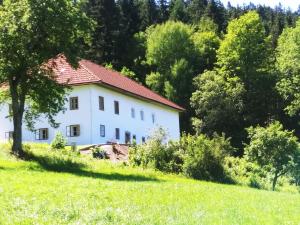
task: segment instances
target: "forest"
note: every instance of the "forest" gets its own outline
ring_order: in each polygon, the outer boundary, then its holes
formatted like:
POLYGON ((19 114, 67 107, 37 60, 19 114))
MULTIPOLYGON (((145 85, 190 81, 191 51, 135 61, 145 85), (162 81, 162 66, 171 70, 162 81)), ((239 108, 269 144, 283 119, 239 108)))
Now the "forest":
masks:
POLYGON ((203 133, 211 137, 216 133, 231 138, 232 145, 238 149, 236 155, 243 155, 243 145, 248 142, 246 128, 259 125, 265 126, 274 121, 280 121, 286 129, 293 130, 299 135, 300 131, 299 122, 299 98, 300 42, 300 21, 297 22, 300 11, 294 12, 279 5, 273 9, 267 6, 257 5, 252 4, 234 7, 229 3, 225 6, 218 0, 180 0, 162 1, 148 0, 89 0, 81 3, 82 10, 95 21, 95 28, 91 37, 91 45, 84 46, 84 57, 119 71, 187 109, 181 115, 181 131, 187 133, 203 133))

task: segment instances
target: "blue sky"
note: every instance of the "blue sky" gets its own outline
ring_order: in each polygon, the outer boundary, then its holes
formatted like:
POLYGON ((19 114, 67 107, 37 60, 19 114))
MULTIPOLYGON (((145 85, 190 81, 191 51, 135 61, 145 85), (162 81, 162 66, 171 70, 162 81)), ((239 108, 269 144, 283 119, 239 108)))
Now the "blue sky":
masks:
POLYGON ((282 4, 284 8, 288 8, 289 7, 294 11, 296 11, 297 10, 299 5, 300 5, 300 0, 221 0, 225 6, 227 6, 227 2, 230 1, 230 3, 234 6, 238 5, 236 4, 243 5, 243 3, 249 4, 247 3, 251 2, 255 4, 267 5, 273 7, 279 4, 280 3, 282 4))

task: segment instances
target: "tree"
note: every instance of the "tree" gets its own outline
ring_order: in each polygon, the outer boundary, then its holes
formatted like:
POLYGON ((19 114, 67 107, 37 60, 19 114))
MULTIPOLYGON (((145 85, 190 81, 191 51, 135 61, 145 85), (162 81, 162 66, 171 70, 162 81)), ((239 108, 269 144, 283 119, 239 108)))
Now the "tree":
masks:
POLYGON ((200 69, 201 67, 201 71, 214 69, 213 68, 216 61, 216 52, 220 45, 220 40, 219 38, 214 31, 205 31, 203 32, 195 32, 192 37, 195 46, 199 55, 199 59, 198 64, 200 69))
POLYGON ((186 8, 184 0, 171 0, 169 9, 170 13, 169 19, 171 20, 185 22, 187 21, 187 15, 186 8))
POLYGON ((219 134, 225 133, 228 137, 232 137, 232 142, 235 143, 240 141, 242 133, 241 130, 242 130, 240 122, 244 105, 243 100, 244 88, 239 78, 235 77, 231 78, 215 71, 207 71, 193 79, 196 90, 192 95, 191 100, 191 105, 195 111, 196 116, 200 119, 200 124, 194 128, 197 128, 196 133, 205 133, 211 137, 215 132, 219 134))
POLYGON ((259 16, 256 12, 251 11, 237 19, 231 21, 228 26, 228 31, 223 40, 217 53, 217 66, 221 71, 225 71, 232 77, 236 76, 240 78, 244 85, 246 92, 243 100, 245 104, 244 118, 246 123, 246 127, 257 124, 262 124, 269 120, 274 114, 277 99, 277 95, 275 90, 276 78, 276 73, 274 73, 274 62, 270 38, 269 39, 266 35, 264 28, 259 16))
POLYGON ((28 125, 33 125, 33 121, 39 113, 43 113, 48 118, 52 125, 56 125, 53 116, 63 109, 66 91, 65 86, 57 84, 53 72, 53 64, 47 64, 51 58, 55 57, 62 52, 70 63, 75 66, 80 52, 78 47, 83 41, 87 41, 89 37, 88 34, 93 23, 80 10, 74 2, 66 0, 45 0, 42 2, 38 0, 21 0, 17 1, 9 0, 5 0, 2 6, 0 6, 0 83, 7 83, 7 89, 3 90, 10 96, 12 105, 12 115, 14 128, 12 152, 16 155, 22 157, 24 153, 22 147, 22 126, 24 117, 28 125))
POLYGON ((276 58, 276 66, 280 73, 280 79, 277 84, 277 88, 280 93, 284 99, 287 105, 285 109, 289 115, 294 116, 299 112, 300 108, 300 43, 299 39, 300 33, 300 20, 298 20, 295 28, 286 28, 280 37, 278 43, 276 58))
POLYGON ((159 19, 159 13, 157 5, 155 0, 139 0, 139 17, 141 22, 140 27, 140 31, 145 31, 147 27, 157 23, 159 19))
POLYGON ((146 57, 147 63, 152 67, 152 73, 147 75, 146 82, 150 88, 187 109, 186 113, 181 118, 182 129, 188 129, 190 108, 188 103, 192 92, 192 79, 198 72, 196 65, 198 55, 191 37, 193 32, 191 27, 180 22, 169 21, 167 23, 153 27, 147 30, 146 53, 146 57))
POLYGON ((220 1, 221 0, 209 0, 206 9, 205 14, 209 17, 216 23, 218 27, 218 31, 224 31, 226 27, 226 22, 227 22, 225 18, 225 9, 223 5, 220 1))
POLYGON ((205 10, 208 4, 208 1, 206 0, 191 0, 187 1, 187 10, 189 18, 189 22, 192 23, 198 23, 201 18, 201 17, 205 15, 205 10))
POLYGON ((255 162, 259 165, 263 167, 271 167, 271 171, 273 175, 272 189, 274 192, 277 182, 278 178, 284 175, 289 172, 293 171, 295 167, 300 154, 299 143, 297 142, 297 138, 292 134, 294 133, 283 129, 283 126, 279 122, 275 121, 265 128, 259 126, 255 127, 251 127, 247 129, 249 136, 250 144, 246 146, 245 150, 247 156, 249 160, 255 162))
POLYGON ((87 0, 82 6, 82 10, 91 18, 96 22, 95 29, 92 34, 92 42, 91 46, 86 48, 86 57, 100 64, 111 63, 114 65, 118 65, 120 60, 119 59, 119 49, 120 33, 120 12, 115 2, 111 0, 87 0))

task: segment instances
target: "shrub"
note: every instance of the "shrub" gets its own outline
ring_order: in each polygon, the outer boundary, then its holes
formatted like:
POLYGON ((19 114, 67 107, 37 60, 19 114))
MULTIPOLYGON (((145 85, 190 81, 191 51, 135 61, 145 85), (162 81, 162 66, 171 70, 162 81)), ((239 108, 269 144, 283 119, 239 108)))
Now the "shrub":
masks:
POLYGON ((165 143, 167 135, 163 129, 160 128, 153 133, 145 144, 139 145, 133 145, 129 150, 129 159, 131 164, 134 165, 141 166, 145 168, 152 168, 167 172, 173 172, 178 173, 182 171, 182 166, 183 162, 182 155, 178 147, 178 143, 174 142, 165 143))
POLYGON ((244 185, 260 189, 264 188, 265 189, 267 188, 269 179, 268 172, 259 167, 257 164, 248 161, 244 158, 232 157, 227 157, 225 158, 224 167, 226 175, 226 176, 230 178, 232 182, 237 184, 244 185))
POLYGON ((107 158, 107 154, 104 149, 103 150, 100 146, 96 146, 98 147, 91 148, 92 152, 92 154, 94 158, 105 159, 107 158))
POLYGON ((54 149, 60 150, 65 148, 67 142, 65 138, 61 132, 57 132, 54 139, 53 140, 51 144, 51 148, 54 149))
POLYGON ((218 136, 216 135, 211 139, 204 135, 200 135, 196 136, 187 135, 182 137, 181 142, 182 147, 184 150, 185 154, 184 158, 183 171, 185 175, 193 178, 207 180, 223 182, 228 181, 225 173, 224 166, 223 167, 225 157, 229 152, 234 151, 230 144, 230 141, 223 136, 218 136))

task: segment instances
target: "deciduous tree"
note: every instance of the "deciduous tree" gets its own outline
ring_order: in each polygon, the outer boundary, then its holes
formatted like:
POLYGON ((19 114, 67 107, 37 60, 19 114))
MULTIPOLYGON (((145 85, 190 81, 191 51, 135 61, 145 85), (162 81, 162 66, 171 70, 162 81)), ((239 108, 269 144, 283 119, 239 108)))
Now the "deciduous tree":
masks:
POLYGON ((62 52, 70 63, 75 66, 80 52, 78 47, 84 41, 88 41, 89 31, 92 26, 91 21, 80 10, 73 1, 65 0, 21 0, 17 1, 9 0, 5 0, 2 6, 0 6, 0 83, 7 84, 7 93, 11 99, 12 107, 12 115, 14 128, 12 152, 18 156, 23 156, 22 141, 22 130, 23 118, 30 126, 38 113, 43 113, 54 126, 53 114, 54 115, 63 109, 66 91, 65 87, 56 83, 52 68, 56 65, 48 66, 44 66, 48 61, 62 52))
POLYGON ((245 149, 248 159, 255 162, 259 165, 263 167, 271 167, 271 171, 273 175, 272 188, 274 191, 276 186, 278 178, 284 175, 289 172, 293 171, 297 164, 300 155, 299 144, 296 138, 291 131, 284 130, 282 125, 277 121, 272 123, 266 127, 251 127, 247 129, 249 135, 250 143, 245 149))

